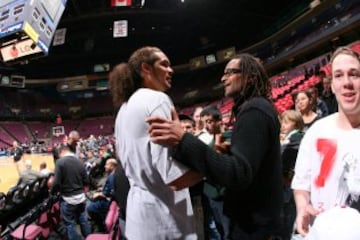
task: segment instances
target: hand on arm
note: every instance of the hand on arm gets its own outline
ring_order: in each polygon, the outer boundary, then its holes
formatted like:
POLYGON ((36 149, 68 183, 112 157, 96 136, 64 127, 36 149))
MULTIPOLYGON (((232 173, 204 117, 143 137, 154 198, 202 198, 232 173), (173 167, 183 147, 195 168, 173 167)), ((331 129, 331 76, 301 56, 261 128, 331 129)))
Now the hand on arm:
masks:
POLYGON ((95 192, 93 195, 93 199, 102 198, 108 198, 101 192, 95 192))
POLYGON ((313 217, 317 215, 320 212, 313 208, 313 207, 310 203, 310 192, 303 190, 294 190, 294 194, 296 205, 297 214, 296 221, 296 228, 298 232, 299 233, 303 236, 304 236, 308 233, 309 229, 309 225, 311 224, 313 217))
POLYGON ((217 144, 214 145, 214 149, 218 152, 223 153, 228 153, 230 149, 231 143, 229 142, 225 142, 217 144))
POLYGON ((225 153, 229 152, 231 144, 230 142, 224 140, 221 133, 217 134, 215 136, 214 150, 221 153, 225 153))
MULTIPOLYGON (((150 135, 152 142, 158 144, 165 146, 174 146, 178 144, 183 137, 185 133, 181 124, 179 120, 178 114, 176 113, 175 109, 171 109, 172 120, 167 119, 163 117, 153 116, 146 119, 146 121, 150 126, 148 131, 150 135)), ((202 174, 192 170, 188 170, 185 174, 168 184, 168 185, 172 190, 177 191, 194 185, 203 179, 202 174)))
POLYGON ((167 146, 173 146, 177 145, 182 138, 185 132, 184 132, 183 128, 180 123, 178 116, 175 110, 173 109, 171 110, 172 118, 174 120, 169 120, 165 118, 161 117, 155 117, 157 116, 147 118, 146 121, 150 126, 148 131, 151 137, 151 141, 155 143, 167 146))

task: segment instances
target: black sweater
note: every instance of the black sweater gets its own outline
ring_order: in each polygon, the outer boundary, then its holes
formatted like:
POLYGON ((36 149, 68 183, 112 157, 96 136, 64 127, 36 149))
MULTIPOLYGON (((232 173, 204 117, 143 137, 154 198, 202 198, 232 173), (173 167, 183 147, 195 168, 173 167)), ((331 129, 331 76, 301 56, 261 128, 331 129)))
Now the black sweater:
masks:
POLYGON ((84 192, 84 186, 88 186, 89 182, 88 183, 88 178, 84 167, 82 162, 75 156, 70 155, 59 159, 56 161, 55 172, 55 178, 51 192, 54 193, 60 191, 61 195, 67 197, 73 196, 84 192))
POLYGON ((230 151, 228 154, 217 153, 195 137, 189 134, 185 134, 176 149, 175 158, 184 164, 199 171, 212 181, 221 185, 225 186, 227 190, 224 199, 224 211, 230 218, 234 228, 233 237, 237 239, 245 235, 247 239, 266 239, 276 227, 282 201, 282 176, 280 154, 280 142, 279 138, 280 128, 280 124, 278 120, 277 113, 270 102, 264 98, 254 98, 239 106, 235 106, 236 121, 233 128, 230 151), (235 231, 243 233, 241 234, 234 234, 235 231))

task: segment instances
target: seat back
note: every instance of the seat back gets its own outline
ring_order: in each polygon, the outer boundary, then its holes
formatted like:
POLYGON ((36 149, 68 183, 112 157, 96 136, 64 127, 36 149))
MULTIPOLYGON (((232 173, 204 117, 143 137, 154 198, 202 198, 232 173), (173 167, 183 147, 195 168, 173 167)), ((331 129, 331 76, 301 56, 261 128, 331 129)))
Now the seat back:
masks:
POLYGON ((6 195, 6 207, 10 209, 11 208, 12 208, 16 205, 20 203, 21 198, 20 194, 21 192, 17 185, 12 187, 8 190, 8 191, 6 195))
POLYGON ((108 232, 111 232, 112 229, 116 223, 119 217, 119 207, 116 202, 117 201, 112 201, 110 204, 110 205, 105 221, 105 225, 108 232))
POLYGON ((50 217, 52 206, 53 208, 53 203, 51 197, 44 201, 43 206, 44 210, 40 216, 37 221, 37 225, 41 227, 42 229, 42 234, 44 238, 47 238, 49 235, 52 229, 53 225, 51 219, 51 215, 50 217))
POLYGON ((43 230, 42 233, 45 238, 49 235, 51 231, 55 229, 59 224, 61 220, 60 205, 59 200, 52 197, 51 196, 46 204, 46 211, 43 212, 39 218, 37 222, 38 225, 42 227, 43 230))
POLYGON ((98 233, 88 235, 86 239, 89 240, 115 240, 120 239, 120 230, 121 230, 119 226, 119 211, 120 209, 116 202, 117 201, 112 201, 109 208, 105 221, 106 228, 108 233, 104 234, 96 234, 98 233))
POLYGON ((37 206, 29 211, 25 216, 20 218, 19 221, 24 223, 20 225, 11 233, 12 238, 17 239, 33 239, 37 238, 40 233, 41 235, 41 227, 32 224, 33 222, 39 218, 42 214, 43 210, 42 206, 37 206), (28 226, 30 230, 28 232, 27 230, 28 226))

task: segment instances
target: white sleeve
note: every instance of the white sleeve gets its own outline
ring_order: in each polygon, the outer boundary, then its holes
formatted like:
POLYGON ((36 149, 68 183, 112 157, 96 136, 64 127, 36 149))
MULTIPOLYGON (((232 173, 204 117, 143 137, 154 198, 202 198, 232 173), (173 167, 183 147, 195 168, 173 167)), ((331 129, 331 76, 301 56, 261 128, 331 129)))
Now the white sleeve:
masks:
MULTIPOLYGON (((152 165, 157 170, 165 184, 168 184, 179 178, 187 172, 190 170, 182 164, 176 161, 171 156, 171 148, 166 147, 150 142, 152 165)), ((170 100, 163 102, 151 112, 150 116, 155 116, 164 117, 170 120, 171 116, 171 109, 173 106, 170 100)))

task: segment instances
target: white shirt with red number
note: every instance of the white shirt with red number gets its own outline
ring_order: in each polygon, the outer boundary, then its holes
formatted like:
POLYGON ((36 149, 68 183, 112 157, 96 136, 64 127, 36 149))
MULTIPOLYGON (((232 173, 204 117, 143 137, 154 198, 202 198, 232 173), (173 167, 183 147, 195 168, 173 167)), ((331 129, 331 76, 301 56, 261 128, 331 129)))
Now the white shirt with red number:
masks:
POLYGON ((350 205, 352 202, 357 201, 360 194, 360 129, 343 130, 336 125, 337 113, 319 120, 307 131, 300 145, 295 168, 295 175, 292 182, 292 188, 295 190, 302 190, 309 191, 311 203, 317 210, 323 211, 336 206, 350 205))

